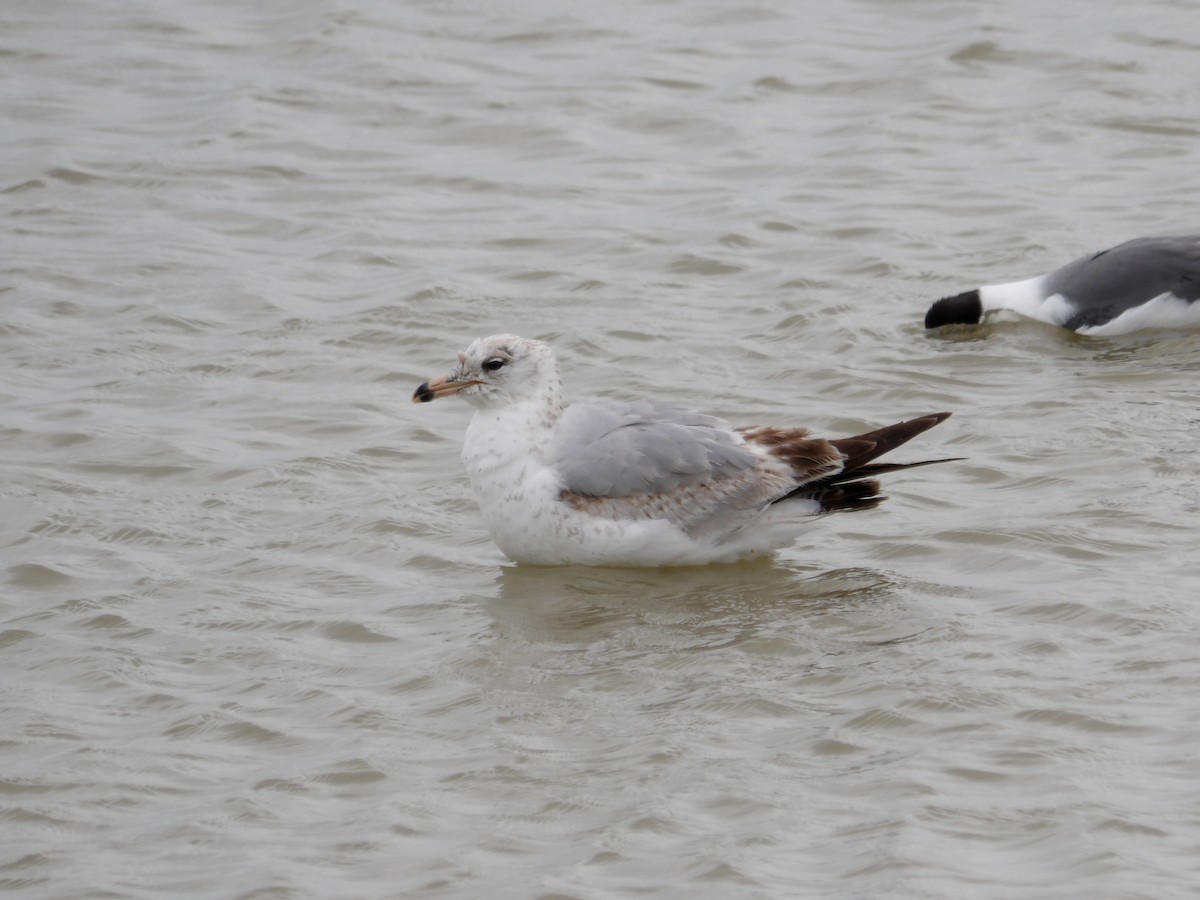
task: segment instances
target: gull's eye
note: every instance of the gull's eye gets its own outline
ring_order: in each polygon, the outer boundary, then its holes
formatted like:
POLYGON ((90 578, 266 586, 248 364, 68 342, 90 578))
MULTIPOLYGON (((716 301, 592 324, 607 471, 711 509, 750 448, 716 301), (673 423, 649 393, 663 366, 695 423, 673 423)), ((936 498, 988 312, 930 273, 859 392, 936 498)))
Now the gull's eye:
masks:
POLYGON ((495 372, 503 368, 506 363, 505 359, 497 357, 488 360, 482 364, 483 370, 490 372, 495 372))

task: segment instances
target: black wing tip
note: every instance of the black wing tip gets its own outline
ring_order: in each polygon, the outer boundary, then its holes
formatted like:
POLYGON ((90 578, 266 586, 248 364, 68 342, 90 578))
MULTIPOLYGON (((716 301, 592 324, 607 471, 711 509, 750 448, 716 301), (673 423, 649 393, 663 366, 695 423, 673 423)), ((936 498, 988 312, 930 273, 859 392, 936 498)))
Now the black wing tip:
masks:
POLYGON ((951 412, 938 412, 917 417, 855 437, 830 441, 844 456, 844 467, 841 471, 800 486, 780 500, 795 497, 814 499, 821 503, 821 512, 850 511, 873 508, 886 500, 876 476, 922 466, 958 461, 963 458, 943 458, 904 463, 877 463, 871 462, 949 418, 951 412))
POLYGON ((861 464, 887 453, 948 419, 952 414, 949 410, 919 416, 846 439, 837 439, 831 442, 845 455, 861 464))
POLYGON ((983 310, 979 290, 975 289, 949 297, 941 298, 931 305, 925 316, 925 329, 931 329, 951 324, 976 324, 981 321, 983 310))
MULTIPOLYGON (((844 439, 837 439, 830 442, 844 455, 844 467, 841 472, 826 479, 830 484, 852 480, 870 472, 869 463, 897 448, 949 418, 951 412, 939 412, 916 417, 863 434, 844 439)), ((912 464, 884 464, 876 468, 876 473, 906 467, 912 464)))
POLYGON ((880 482, 873 479, 860 480, 823 486, 806 495, 817 501, 820 505, 822 513, 865 510, 879 506, 887 498, 882 494, 880 482))
POLYGON ((919 416, 900 425, 907 429, 899 443, 904 443, 912 438, 929 430, 950 418, 953 413, 946 411, 919 416))

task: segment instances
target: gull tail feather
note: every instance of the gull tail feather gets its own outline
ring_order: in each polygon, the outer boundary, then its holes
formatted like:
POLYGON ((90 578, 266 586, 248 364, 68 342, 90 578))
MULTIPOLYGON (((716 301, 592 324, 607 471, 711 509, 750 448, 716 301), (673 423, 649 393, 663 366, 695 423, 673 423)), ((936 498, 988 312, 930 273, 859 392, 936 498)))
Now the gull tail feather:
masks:
POLYGON ((804 498, 819 501, 823 512, 866 509, 876 506, 884 500, 876 476, 896 471, 957 460, 962 458, 946 458, 900 463, 876 463, 875 460, 949 418, 950 413, 944 412, 918 417, 849 438, 829 441, 846 458, 839 472, 819 478, 799 487, 781 499, 804 498))

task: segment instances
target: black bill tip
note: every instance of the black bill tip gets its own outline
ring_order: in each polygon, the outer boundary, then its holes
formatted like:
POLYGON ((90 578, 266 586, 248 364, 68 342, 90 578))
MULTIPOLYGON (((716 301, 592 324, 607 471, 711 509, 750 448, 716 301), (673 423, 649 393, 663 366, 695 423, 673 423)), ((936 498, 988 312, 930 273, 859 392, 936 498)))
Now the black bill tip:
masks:
POLYGON ((925 328, 930 329, 952 324, 976 324, 981 320, 983 311, 979 290, 973 290, 950 297, 940 299, 931 305, 925 316, 925 328))
POLYGON ((435 395, 429 386, 428 381, 420 385, 413 394, 412 399, 412 403, 426 403, 435 400, 435 395))

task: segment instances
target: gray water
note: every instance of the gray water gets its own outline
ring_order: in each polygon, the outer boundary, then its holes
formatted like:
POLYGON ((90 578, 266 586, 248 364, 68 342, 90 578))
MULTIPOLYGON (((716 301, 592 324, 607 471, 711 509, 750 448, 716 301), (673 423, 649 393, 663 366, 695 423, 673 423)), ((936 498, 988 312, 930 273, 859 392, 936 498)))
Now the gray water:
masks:
POLYGON ((1200 586, 1195 382, 1200 334, 1148 332, 1101 341, 1018 321, 929 336, 920 321, 930 300, 980 284, 1029 276, 1131 236, 1198 231, 1200 63, 1196 4, 966 0, 500 2, 15 0, 0 10, 0 891, 36 898, 1153 898, 1200 897, 1200 586), (836 437, 943 408, 956 414, 903 452, 967 460, 891 476, 881 509, 822 520, 773 561, 682 570, 522 569, 507 563, 483 529, 458 459, 466 404, 409 405, 415 385, 447 370, 470 339, 500 330, 544 338, 559 350, 569 393, 662 399, 750 424, 804 425, 836 437))

